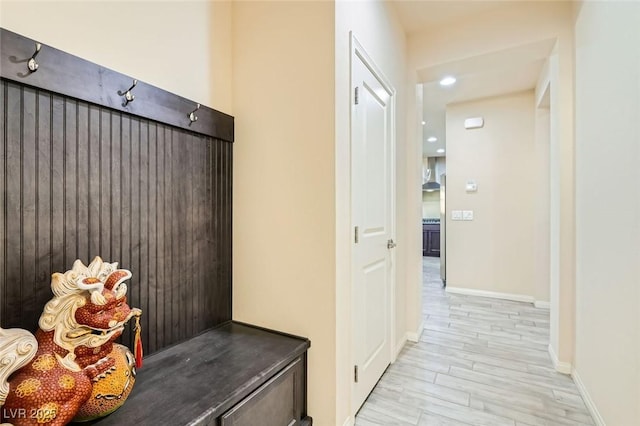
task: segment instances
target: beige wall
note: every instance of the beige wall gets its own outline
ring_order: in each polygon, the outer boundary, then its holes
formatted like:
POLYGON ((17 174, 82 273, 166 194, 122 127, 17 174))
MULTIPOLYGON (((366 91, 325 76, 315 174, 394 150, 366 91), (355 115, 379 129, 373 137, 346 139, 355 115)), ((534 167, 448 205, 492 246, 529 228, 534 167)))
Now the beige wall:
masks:
POLYGON ((328 2, 236 2, 233 6, 233 95, 236 120, 236 140, 234 158, 234 235, 233 272, 234 288, 233 307, 234 319, 309 337, 312 343, 309 353, 308 410, 318 425, 329 425, 335 422, 336 402, 335 187, 333 177, 335 165, 334 66, 334 5, 328 2))
POLYGON ((153 1, 121 2, 93 0, 89 1, 54 1, 0 0, 0 26, 59 49, 107 67, 226 113, 232 113, 231 77, 231 2, 179 1, 153 1))
POLYGON ((607 425, 636 425, 640 416, 640 167, 640 59, 638 23, 640 19, 640 4, 617 2, 585 2, 576 24, 576 274, 577 281, 576 344, 575 370, 607 425))
POLYGON ((535 285, 533 281, 534 263, 534 235, 535 183, 537 172, 533 160, 535 153, 534 93, 530 91, 522 93, 453 105, 447 108, 447 286, 528 296, 535 294, 535 285), (474 210, 474 221, 451 221, 451 210, 474 210), (483 116, 485 123, 482 129, 466 130, 463 125, 465 118, 483 116), (465 192, 465 182, 471 178, 479 185, 476 193, 465 192))
POLYGON ((350 166, 351 159, 349 146, 350 136, 350 30, 396 90, 396 195, 397 199, 396 218, 397 223, 395 239, 398 244, 396 255, 396 292, 395 297, 396 325, 395 329, 396 341, 392 343, 396 348, 403 344, 409 331, 415 335, 420 326, 420 301, 415 299, 421 282, 421 250, 420 211, 421 201, 419 194, 413 191, 413 183, 420 183, 420 146, 416 135, 407 131, 407 126, 415 124, 415 80, 412 85, 408 81, 406 66, 405 38, 394 9, 388 2, 369 1, 365 2, 339 1, 335 3, 336 22, 335 27, 335 128, 336 242, 336 297, 337 349, 337 411, 334 425, 342 425, 358 407, 350 407, 352 367, 350 324, 351 320, 351 270, 350 253, 351 247, 350 166))

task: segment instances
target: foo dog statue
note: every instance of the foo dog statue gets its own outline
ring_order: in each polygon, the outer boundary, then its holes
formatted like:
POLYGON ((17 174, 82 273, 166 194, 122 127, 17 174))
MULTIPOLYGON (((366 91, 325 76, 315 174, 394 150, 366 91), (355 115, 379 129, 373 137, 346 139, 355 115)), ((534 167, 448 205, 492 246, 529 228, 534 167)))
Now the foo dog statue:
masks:
POLYGON ((34 335, 23 329, 0 329, 0 426, 15 426, 38 425, 61 426, 73 421, 87 421, 109 414, 124 404, 135 383, 136 367, 141 367, 142 357, 139 320, 142 310, 127 306, 127 287, 123 282, 131 277, 131 271, 117 268, 117 263, 107 263, 97 256, 87 267, 78 259, 69 272, 53 274, 51 284, 54 297, 47 303, 39 320, 39 328, 34 335), (127 321, 136 317, 136 357, 124 346, 113 342, 122 334, 127 321))

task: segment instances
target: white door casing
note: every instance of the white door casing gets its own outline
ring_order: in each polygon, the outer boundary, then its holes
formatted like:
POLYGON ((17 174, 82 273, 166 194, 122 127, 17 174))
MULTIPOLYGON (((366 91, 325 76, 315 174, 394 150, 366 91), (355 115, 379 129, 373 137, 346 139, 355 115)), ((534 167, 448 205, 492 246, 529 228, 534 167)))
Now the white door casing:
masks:
POLYGON ((351 116, 351 194, 353 237, 352 246, 352 333, 354 368, 352 406, 354 413, 358 410, 392 360, 394 312, 394 250, 388 246, 394 235, 394 161, 395 157, 394 130, 394 110, 395 92, 384 76, 366 54, 356 39, 352 35, 351 76, 352 103, 351 116))

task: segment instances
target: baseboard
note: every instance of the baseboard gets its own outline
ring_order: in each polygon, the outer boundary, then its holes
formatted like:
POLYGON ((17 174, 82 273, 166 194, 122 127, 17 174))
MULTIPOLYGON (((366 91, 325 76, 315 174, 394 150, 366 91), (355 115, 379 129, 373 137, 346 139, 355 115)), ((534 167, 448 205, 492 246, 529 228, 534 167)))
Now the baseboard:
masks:
POLYGON ((545 309, 550 309, 550 302, 546 301, 541 301, 537 300, 533 303, 536 308, 545 309))
POLYGON ((581 379, 576 369, 573 369, 571 375, 585 403, 597 426, 606 426, 604 420, 600 414, 594 402, 581 379))
POLYGON ((572 374, 572 366, 570 363, 564 362, 559 361, 558 357, 553 349, 553 348, 550 344, 548 347, 548 352, 554 368, 557 371, 563 374, 570 375, 572 374))
POLYGON ((396 345, 393 355, 392 363, 394 363, 398 357, 400 353, 404 347, 408 339, 407 338, 407 334, 405 334, 402 339, 401 342, 396 345))
POLYGON ((345 421, 343 424, 343 426, 354 426, 354 422, 352 417, 350 415, 345 421))
POLYGON ((496 292, 481 290, 457 287, 446 286, 446 292, 450 293, 476 296, 499 299, 530 303, 534 304, 536 299, 531 296, 496 292))
POLYGON ((407 332, 406 335, 406 340, 416 343, 419 342, 420 339, 424 329, 424 319, 420 324, 419 329, 415 332, 407 332))

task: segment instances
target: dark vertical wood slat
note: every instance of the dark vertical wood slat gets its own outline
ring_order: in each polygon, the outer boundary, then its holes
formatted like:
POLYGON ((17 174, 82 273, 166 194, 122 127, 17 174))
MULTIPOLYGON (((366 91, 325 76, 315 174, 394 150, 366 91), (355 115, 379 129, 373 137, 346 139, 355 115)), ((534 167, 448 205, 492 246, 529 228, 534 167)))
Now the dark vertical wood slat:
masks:
MULTIPOLYGON (((141 179, 140 140, 140 129, 142 124, 140 119, 132 118, 131 121, 131 219, 130 227, 131 243, 130 255, 131 255, 130 269, 133 275, 129 292, 130 305, 146 310, 142 302, 142 288, 140 259, 141 233, 140 201, 141 193, 140 183, 141 179)), ((132 341, 133 337, 128 327, 123 335, 123 339, 126 343, 132 341)))
POLYGON ((157 326, 157 331, 154 337, 156 343, 156 347, 160 347, 166 338, 167 328, 167 318, 170 318, 170 300, 165 283, 165 263, 168 258, 166 255, 166 241, 165 218, 166 204, 164 190, 164 181, 166 174, 165 165, 165 149, 166 143, 165 134, 168 129, 164 126, 159 126, 157 134, 156 163, 156 174, 157 178, 156 185, 156 204, 154 207, 156 212, 157 230, 156 236, 157 240, 156 277, 159 289, 158 296, 158 308, 159 314, 155 319, 157 326))
POLYGON ((233 252, 232 245, 233 236, 232 232, 233 226, 233 216, 232 212, 233 200, 233 144, 223 144, 228 153, 227 158, 227 172, 225 185, 227 196, 225 202, 225 207, 227 214, 227 220, 225 225, 226 243, 225 251, 226 257, 225 262, 226 274, 225 281, 223 285, 225 296, 222 300, 226 303, 226 312, 222 313, 218 320, 221 321, 225 318, 230 318, 232 314, 232 270, 233 252))
POLYGON ((110 175, 109 196, 110 203, 106 207, 109 214, 109 231, 110 239, 108 256, 108 261, 113 262, 118 261, 120 266, 121 258, 121 235, 120 231, 121 227, 121 209, 122 203, 121 186, 120 159, 122 138, 121 127, 121 114, 117 113, 111 113, 111 130, 110 128, 111 140, 109 158, 110 175))
POLYGON ((177 240, 177 212, 176 205, 177 191, 174 178, 174 160, 177 156, 177 138, 176 131, 171 129, 171 139, 168 143, 169 147, 168 152, 167 164, 169 168, 167 177, 169 181, 164 181, 167 186, 167 195, 169 198, 169 210, 170 214, 168 218, 169 232, 169 248, 170 252, 168 262, 170 268, 168 278, 170 283, 169 287, 171 291, 171 342, 177 342, 180 338, 180 292, 175 286, 178 273, 178 268, 179 260, 175 258, 178 256, 179 248, 179 244, 177 240))
POLYGON ((99 238, 99 251, 97 254, 105 261, 110 261, 110 248, 111 226, 110 207, 111 201, 110 197, 111 193, 111 169, 110 165, 112 140, 111 135, 111 114, 109 110, 101 109, 100 116, 100 140, 99 163, 99 197, 100 201, 99 206, 99 227, 100 231, 99 238))
POLYGON ((4 142, 0 148, 0 324, 4 324, 6 320, 5 316, 7 311, 5 304, 7 303, 7 297, 5 293, 7 287, 6 278, 6 253, 5 249, 7 232, 6 230, 5 199, 7 190, 6 161, 7 133, 6 134, 7 110, 7 85, 4 80, 0 80, 0 136, 4 142))
POLYGON ((183 339, 184 317, 185 312, 184 307, 183 287, 176 284, 180 278, 181 256, 180 243, 180 232, 181 208, 179 200, 182 180, 180 170, 180 133, 176 130, 172 130, 171 153, 171 176, 172 180, 171 209, 172 213, 171 222, 172 247, 171 258, 172 267, 171 284, 173 295, 173 309, 174 313, 173 322, 173 341, 178 341, 183 339))
POLYGON ((64 188, 63 183, 64 179, 63 175, 64 169, 64 145, 65 135, 64 118, 65 114, 64 107, 64 99, 58 95, 52 95, 51 102, 51 143, 50 147, 51 165, 50 175, 51 189, 51 250, 51 271, 66 271, 70 265, 65 265, 63 261, 64 243, 64 188))
POLYGON ((36 320, 38 315, 35 290, 36 272, 36 243, 37 227, 36 220, 37 202, 36 198, 37 184, 37 170, 36 166, 37 156, 36 138, 37 100, 35 89, 26 86, 23 90, 22 148, 22 182, 21 195, 22 203, 21 220, 22 224, 21 251, 22 301, 22 316, 21 321, 31 325, 29 329, 34 329, 36 320))
MULTIPOLYGON (((193 179, 189 179, 185 187, 186 206, 185 213, 186 230, 185 235, 185 264, 187 268, 185 275, 187 278, 186 288, 187 319, 187 330, 186 335, 193 335, 195 328, 194 324, 197 316, 197 310, 193 307, 196 302, 197 292, 194 291, 194 275, 189 271, 195 271, 193 247, 194 242, 193 235, 194 218, 193 213, 194 208, 193 203, 193 190, 194 188, 193 179)), ((184 149, 186 156, 186 167, 190 174, 195 177, 193 157, 195 149, 184 149)), ((187 147, 191 147, 195 146, 197 138, 192 134, 186 134, 187 147)))
POLYGON ((22 106, 22 91, 20 87, 14 84, 8 84, 7 93, 7 115, 6 130, 8 134, 6 142, 6 163, 7 185, 5 210, 6 214, 6 262, 8 266, 6 274, 6 287, 5 291, 6 301, 5 306, 6 324, 2 327, 7 328, 22 325, 22 307, 21 292, 22 284, 20 256, 22 252, 21 239, 21 220, 22 154, 21 150, 22 144, 21 138, 22 106))
POLYGON ((156 274, 157 254, 157 220, 156 197, 157 186, 156 185, 157 175, 156 154, 158 126, 156 123, 150 123, 148 130, 148 150, 147 185, 148 189, 147 196, 147 227, 146 231, 148 238, 147 263, 147 271, 149 295, 149 300, 148 311, 144 321, 143 338, 151 352, 155 352, 157 345, 155 338, 158 332, 156 319, 162 314, 158 307, 162 302, 162 298, 158 290, 159 285, 156 274))
POLYGON ((99 255, 100 251, 100 190, 101 180, 100 171, 101 163, 100 135, 101 131, 100 122, 100 108, 89 105, 88 150, 88 182, 88 217, 87 221, 88 225, 88 252, 86 256, 85 262, 90 262, 94 257, 99 255))
POLYGON ((163 210, 164 212, 164 232, 165 238, 164 251, 165 255, 164 262, 165 302, 165 319, 164 324, 165 342, 174 342, 174 319, 178 313, 174 308, 174 293, 172 283, 172 265, 173 247, 172 208, 173 208, 171 187, 171 161, 173 130, 168 127, 165 130, 164 156, 163 160, 164 178, 163 186, 164 202, 163 210))
POLYGON ((45 303, 51 296, 50 284, 51 266, 51 216, 52 212, 51 199, 50 171, 52 167, 51 158, 51 137, 52 113, 51 108, 52 102, 50 94, 40 91, 38 95, 37 164, 37 219, 36 226, 37 230, 36 251, 36 279, 39 284, 37 298, 40 303, 45 303))
POLYGON ((64 161, 64 239, 65 243, 63 261, 65 268, 69 268, 76 259, 78 254, 77 241, 78 237, 77 232, 77 212, 78 210, 76 193, 78 186, 76 179, 76 159, 78 156, 77 150, 78 130, 78 103, 70 99, 65 99, 65 138, 64 161))
MULTIPOLYGON (((120 234, 120 255, 117 260, 120 262, 120 267, 131 270, 131 264, 132 260, 131 251, 132 240, 131 236, 132 220, 132 168, 131 164, 132 148, 131 138, 132 126, 132 121, 129 115, 123 114, 121 117, 121 138, 119 158, 119 163, 121 208, 120 215, 120 227, 118 231, 120 234)), ((128 289, 128 300, 131 306, 135 306, 130 296, 136 292, 135 284, 138 277, 134 277, 127 283, 128 289)), ((129 342, 131 339, 131 331, 130 327, 126 327, 122 337, 122 342, 129 342)))
MULTIPOLYGON (((148 313, 151 312, 151 301, 149 289, 149 276, 148 272, 149 256, 149 236, 148 232, 149 212, 149 204, 148 199, 149 195, 149 121, 143 120, 140 127, 139 142, 140 175, 139 186, 139 202, 140 210, 139 215, 140 219, 139 224, 140 234, 139 267, 140 305, 142 309, 148 313)), ((147 342, 146 335, 148 332, 149 314, 142 317, 143 336, 147 342)))
POLYGON ((76 202, 77 209, 76 213, 77 227, 77 248, 76 257, 87 263, 90 256, 89 200, 89 189, 90 171, 89 148, 90 138, 89 134, 90 128, 89 107, 86 103, 78 102, 77 107, 78 116, 77 121, 77 133, 76 148, 77 156, 75 160, 76 202))

